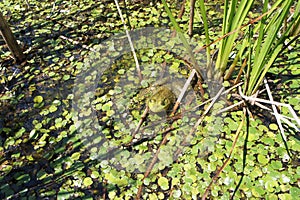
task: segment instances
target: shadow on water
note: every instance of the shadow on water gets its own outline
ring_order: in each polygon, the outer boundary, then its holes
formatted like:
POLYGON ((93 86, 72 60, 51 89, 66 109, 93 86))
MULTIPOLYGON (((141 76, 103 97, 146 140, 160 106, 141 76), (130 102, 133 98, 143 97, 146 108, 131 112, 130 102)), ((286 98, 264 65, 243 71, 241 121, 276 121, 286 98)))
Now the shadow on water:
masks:
MULTIPOLYGON (((32 47, 27 56, 28 63, 18 66, 10 60, 3 61, 1 67, 6 66, 3 76, 9 77, 14 73, 13 77, 0 86, 0 97, 11 95, 6 99, 0 99, 0 142, 1 146, 0 153, 0 199, 17 199, 26 197, 41 198, 52 198, 59 195, 64 196, 71 196, 76 192, 81 192, 88 196, 101 196, 108 192, 107 188, 114 188, 104 184, 100 178, 93 180, 93 184, 85 189, 78 187, 69 191, 61 191, 61 186, 67 182, 76 180, 76 174, 81 173, 89 174, 90 167, 97 165, 99 161, 88 160, 88 154, 85 149, 86 147, 81 140, 76 138, 77 130, 69 131, 73 123, 70 116, 71 100, 69 96, 73 91, 74 78, 72 74, 76 67, 69 59, 71 55, 77 62, 82 62, 88 51, 82 49, 82 45, 93 43, 96 37, 91 37, 102 32, 103 40, 111 34, 109 30, 97 32, 93 29, 81 33, 81 26, 86 25, 93 27, 95 22, 88 23, 79 21, 74 27, 67 27, 63 22, 65 18, 74 19, 80 15, 87 15, 84 19, 88 20, 91 10, 95 9, 101 4, 93 4, 81 10, 63 16, 50 18, 41 23, 25 26, 17 26, 15 35, 22 43, 25 50, 32 47), (77 46, 66 41, 55 42, 62 35, 75 39, 86 35, 91 36, 77 46), (37 34, 38 30, 53 27, 56 23, 64 27, 56 31, 51 28, 51 33, 41 33, 37 34), (43 100, 39 104, 34 101, 35 96, 42 96, 43 100), (75 159, 71 156, 75 153, 80 153, 80 158, 75 159), (64 121, 63 125, 57 126, 59 117, 64 121), (69 80, 63 79, 63 75, 70 75, 69 80), (62 131, 67 133, 60 139, 55 139, 61 137, 62 131), (52 111, 47 111, 56 102, 52 111), (56 44, 63 47, 55 49, 56 44), (49 75, 49 72, 54 72, 54 75, 49 75), (61 58, 56 62, 55 57, 61 58), (65 56, 70 52, 70 56, 65 56), (50 59, 45 58, 50 55, 50 59), (21 133, 18 137, 16 133, 21 133)), ((36 10, 27 15, 25 11, 21 20, 34 16, 38 19, 42 10, 36 10)), ((94 18, 100 26, 107 19, 104 14, 94 18)), ((50 9, 51 5, 42 9, 50 9)), ((111 3, 114 1, 106 1, 111 3)))

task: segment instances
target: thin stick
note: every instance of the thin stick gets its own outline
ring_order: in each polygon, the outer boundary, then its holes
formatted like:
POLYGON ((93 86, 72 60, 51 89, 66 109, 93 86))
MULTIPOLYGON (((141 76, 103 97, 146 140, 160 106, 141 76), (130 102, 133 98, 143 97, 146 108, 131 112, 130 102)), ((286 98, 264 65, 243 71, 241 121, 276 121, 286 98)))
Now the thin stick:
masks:
MULTIPOLYGON (((296 120, 297 122, 297 118, 292 118, 282 115, 277 112, 277 114, 273 113, 275 112, 269 112, 276 117, 276 115, 278 119, 283 121, 287 124, 295 129, 295 130, 300 131, 300 130, 296 125, 289 121, 290 120, 296 120)), ((225 108, 218 111, 217 114, 219 114, 227 111, 235 107, 239 106, 244 103, 244 100, 242 100, 237 103, 225 108)), ((272 111, 273 110, 263 105, 257 101, 252 100, 254 101, 251 102, 253 103, 257 106, 263 109, 268 111, 272 111)), ((290 112, 294 112, 292 108, 290 108, 290 105, 286 104, 284 104, 284 106, 289 108, 290 110, 290 112)), ((278 103, 274 101, 270 101, 269 103, 273 105, 275 105, 278 103)), ((221 94, 227 93, 229 91, 226 91, 221 94)), ((253 97, 251 98, 256 99, 258 99, 259 98, 253 97)), ((258 92, 261 93, 262 91, 258 92)), ((211 99, 207 100, 210 101, 211 99)), ((258 100, 263 100, 261 99, 260 99, 258 100)), ((294 114, 293 116, 295 117, 294 114)), ((266 103, 265 101, 264 103, 266 103)))
MULTIPOLYGON (((144 176, 142 180, 142 184, 139 188, 135 199, 138 200, 139 200, 142 193, 143 185, 143 180, 148 177, 156 162, 158 158, 158 155, 162 146, 162 145, 166 144, 167 140, 171 133, 168 131, 168 132, 164 137, 161 143, 149 165, 145 173, 144 172, 144 176)), ((172 128, 171 126, 168 130, 172 130, 172 128)))
MULTIPOLYGON (((275 105, 273 104, 272 103, 272 108, 276 119, 280 130, 281 135, 285 142, 287 142, 286 136, 285 135, 284 130, 281 123, 278 111, 275 105)), ((271 91, 270 90, 269 86, 265 77, 264 80, 265 87, 267 91, 268 96, 271 102, 274 102, 271 91)))
POLYGON ((119 15, 123 24, 126 34, 127 37, 130 45, 131 51, 132 51, 135 62, 136 67, 137 71, 140 81, 142 81, 143 78, 142 75, 136 53, 132 42, 131 37, 130 35, 124 19, 122 15, 122 12, 119 6, 118 0, 115 0, 115 3, 117 7, 119 15))
POLYGON ((72 44, 81 45, 83 48, 93 52, 97 52, 95 49, 86 45, 82 44, 81 43, 70 38, 66 37, 62 35, 59 36, 59 37, 64 40, 66 40, 72 43, 72 44))
POLYGON ((180 11, 178 17, 180 19, 181 19, 185 11, 185 6, 186 0, 183 0, 180 11))
POLYGON ((182 90, 181 91, 180 95, 179 95, 177 100, 173 108, 171 115, 174 115, 176 111, 179 106, 182 99, 186 91, 189 86, 191 81, 192 81, 192 79, 195 75, 196 74, 196 70, 194 69, 192 69, 192 71, 190 75, 189 76, 189 77, 185 83, 185 84, 182 90))
MULTIPOLYGON (((238 83, 238 84, 231 87, 223 92, 222 93, 221 95, 227 94, 228 93, 235 88, 243 84, 243 82, 242 82, 238 83)), ((211 98, 207 100, 199 105, 194 107, 193 109, 200 107, 208 103, 209 102, 210 102, 215 98, 211 98)))
POLYGON ((292 107, 288 104, 281 103, 279 102, 271 101, 263 99, 257 98, 251 96, 247 96, 242 93, 241 88, 240 86, 239 88, 239 93, 242 98, 246 100, 251 102, 256 101, 268 104, 280 106, 287 107, 292 115, 294 120, 296 121, 299 127, 300 127, 300 121, 298 117, 292 107))
MULTIPOLYGON (((181 143, 181 146, 185 146, 187 142, 187 138, 188 138, 196 131, 198 126, 201 124, 205 117, 211 109, 217 100, 221 95, 224 89, 224 87, 222 87, 216 95, 212 100, 212 101, 208 107, 201 116, 190 131, 189 133, 184 139, 181 143)), ((175 156, 177 156, 181 153, 181 149, 178 149, 175 154, 175 156)))
POLYGON ((141 126, 145 119, 149 111, 149 107, 147 106, 143 113, 139 122, 132 136, 132 140, 133 140, 135 136, 138 132, 139 131, 141 126))
POLYGON ((194 14, 195 6, 195 1, 197 0, 191 0, 190 5, 190 12, 189 27, 189 36, 192 37, 193 31, 194 14))
MULTIPOLYGON (((244 118, 242 118, 242 121, 239 126, 236 133, 235 138, 233 142, 232 146, 230 150, 228 158, 226 160, 222 166, 217 172, 216 174, 212 179, 210 183, 206 189, 202 197, 202 200, 205 200, 212 185, 216 180, 219 176, 220 174, 226 166, 229 161, 230 160, 234 149, 238 139, 244 123, 244 118)), ((245 110, 244 112, 246 112, 245 110)))
POLYGON ((240 101, 237 103, 225 108, 218 111, 217 114, 220 114, 229 110, 231 110, 231 109, 244 103, 243 99, 242 101, 240 101))

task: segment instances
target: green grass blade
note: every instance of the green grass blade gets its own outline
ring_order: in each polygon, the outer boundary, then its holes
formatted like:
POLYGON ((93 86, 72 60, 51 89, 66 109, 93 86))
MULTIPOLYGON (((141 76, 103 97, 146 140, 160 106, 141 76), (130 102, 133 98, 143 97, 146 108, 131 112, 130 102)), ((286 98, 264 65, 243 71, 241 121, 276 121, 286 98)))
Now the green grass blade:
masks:
MULTIPOLYGON (((255 46, 255 57, 258 57, 259 53, 259 49, 261 46, 263 40, 264 32, 264 25, 266 21, 267 16, 264 16, 261 21, 260 21, 258 25, 259 29, 259 34, 258 39, 255 46)), ((268 6, 268 2, 270 1, 266 0, 264 3, 263 7, 263 11, 261 12, 265 13, 267 12, 268 6)))
POLYGON ((176 21, 172 14, 172 13, 167 4, 165 0, 162 0, 162 2, 169 18, 175 29, 179 37, 179 38, 183 44, 187 51, 195 68, 201 77, 203 77, 200 72, 200 69, 197 63, 192 50, 187 40, 182 32, 182 31, 179 26, 179 25, 176 21))
POLYGON ((271 57, 266 64, 261 74, 258 78, 258 80, 255 85, 253 91, 257 91, 258 87, 259 89, 260 84, 263 80, 265 76, 265 75, 274 62, 276 58, 277 58, 279 53, 281 50, 282 45, 280 45, 272 52, 272 56, 271 57))
MULTIPOLYGON (((253 0, 251 1, 241 1, 236 9, 237 5, 237 1, 232 1, 231 4, 229 11, 224 11, 224 15, 228 15, 223 17, 227 20, 223 20, 223 34, 226 34, 241 27, 250 9, 250 8, 254 1, 253 0)), ((220 46, 218 56, 216 63, 216 68, 219 72, 218 77, 222 76, 227 67, 229 56, 233 49, 239 33, 237 31, 222 40, 220 46)), ((228 3, 227 0, 226 2, 225 0, 225 7, 228 3)))
MULTIPOLYGON (((289 11, 289 9, 292 4, 292 0, 288 0, 282 5, 282 9, 278 11, 274 15, 270 20, 270 22, 265 27, 264 31, 265 35, 265 41, 260 41, 256 45, 256 50, 255 54, 254 61, 252 70, 250 75, 249 86, 247 93, 249 95, 255 93, 257 89, 257 85, 259 85, 263 79, 263 77, 268 70, 271 65, 270 62, 275 59, 274 56, 278 56, 278 47, 283 41, 283 39, 277 40, 276 38, 285 18, 289 11)), ((265 26, 262 23, 261 26, 265 26)))
POLYGON ((206 9, 204 4, 204 0, 200 0, 199 2, 200 12, 202 19, 204 27, 205 35, 205 43, 207 47, 206 49, 207 63, 207 76, 209 79, 212 78, 212 71, 211 64, 210 59, 211 61, 210 46, 209 47, 210 42, 209 31, 207 18, 206 15, 206 9))

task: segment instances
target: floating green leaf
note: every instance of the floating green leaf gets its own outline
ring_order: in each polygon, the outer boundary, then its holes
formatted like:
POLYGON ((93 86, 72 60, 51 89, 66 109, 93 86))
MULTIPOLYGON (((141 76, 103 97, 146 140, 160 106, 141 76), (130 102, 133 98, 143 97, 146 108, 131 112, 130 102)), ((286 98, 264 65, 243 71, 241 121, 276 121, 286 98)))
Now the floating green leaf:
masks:
POLYGON ((294 187, 290 188, 290 194, 292 198, 292 199, 296 199, 299 198, 300 194, 300 190, 299 187, 294 187))
POLYGON ((80 152, 76 152, 72 154, 71 158, 74 160, 78 160, 80 157, 80 152))
POLYGON ((37 103, 41 103, 43 101, 43 97, 41 96, 35 96, 34 98, 34 102, 37 103))
POLYGON ((98 178, 99 176, 99 172, 97 171, 93 171, 91 175, 92 178, 98 178))
POLYGON ((10 137, 6 139, 4 145, 5 148, 7 148, 15 143, 15 141, 13 137, 10 137))
POLYGON ((269 158, 264 155, 260 154, 259 154, 257 158, 260 164, 261 163, 263 165, 267 164, 269 162, 269 158))
POLYGON ((57 107, 55 105, 51 105, 49 108, 49 111, 52 113, 56 111, 57 111, 57 107))
POLYGON ((160 177, 158 180, 158 185, 164 190, 168 190, 169 188, 169 183, 168 179, 164 177, 160 177))
POLYGON ((275 131, 279 129, 278 128, 277 124, 275 124, 273 123, 269 125, 269 127, 270 129, 275 131))
POLYGON ((252 186, 251 191, 254 197, 263 197, 265 193, 265 189, 264 191, 263 187, 256 186, 254 187, 253 188, 252 186))
POLYGON ((84 186, 88 187, 89 186, 93 184, 93 182, 92 178, 88 177, 84 178, 83 182, 84 186))

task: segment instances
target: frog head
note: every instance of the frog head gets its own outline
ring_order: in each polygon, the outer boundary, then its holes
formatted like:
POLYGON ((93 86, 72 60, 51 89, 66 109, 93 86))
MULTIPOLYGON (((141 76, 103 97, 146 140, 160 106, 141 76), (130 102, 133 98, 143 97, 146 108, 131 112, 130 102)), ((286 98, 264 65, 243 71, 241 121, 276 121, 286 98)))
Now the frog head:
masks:
POLYGON ((148 104, 150 111, 154 112, 155 113, 165 112, 167 111, 174 105, 176 98, 174 94, 169 88, 165 87, 159 87, 153 94, 150 98, 149 96, 148 104))

